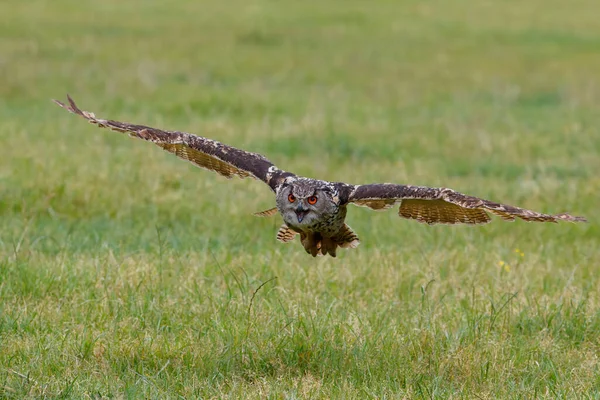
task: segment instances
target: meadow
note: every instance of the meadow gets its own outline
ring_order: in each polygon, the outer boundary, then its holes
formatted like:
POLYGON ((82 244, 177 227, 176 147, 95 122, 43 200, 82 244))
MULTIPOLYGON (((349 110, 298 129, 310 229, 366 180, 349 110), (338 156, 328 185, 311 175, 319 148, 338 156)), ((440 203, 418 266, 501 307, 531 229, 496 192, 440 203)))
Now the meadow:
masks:
POLYGON ((600 181, 600 5, 597 0, 425 1, 157 1, 4 0, 0 22, 0 398, 128 399, 263 398, 280 399, 313 398, 600 398, 600 229, 598 225, 600 181), (224 178, 197 168, 147 143, 94 127, 51 104, 50 98, 64 99, 66 93, 97 116, 195 133, 262 154, 282 168, 306 176, 357 183, 386 182, 449 187, 462 192, 548 213, 568 212, 588 217, 589 224, 540 224, 495 220, 484 226, 428 226, 399 218, 395 211, 379 212, 350 206, 347 221, 363 241, 357 249, 338 252, 338 258, 308 256, 298 242, 285 245, 274 240, 281 217, 257 218, 251 214, 274 206, 274 196, 262 182, 224 178))

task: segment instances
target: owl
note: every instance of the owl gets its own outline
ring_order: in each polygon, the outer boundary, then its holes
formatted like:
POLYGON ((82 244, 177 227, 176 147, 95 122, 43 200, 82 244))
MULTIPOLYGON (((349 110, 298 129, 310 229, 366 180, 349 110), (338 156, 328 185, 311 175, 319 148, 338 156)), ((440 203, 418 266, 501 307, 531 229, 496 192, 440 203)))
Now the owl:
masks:
POLYGON ((277 240, 286 243, 291 242, 299 235, 300 241, 306 252, 314 257, 328 255, 335 257, 338 248, 356 248, 360 239, 345 222, 347 206, 351 204, 377 210, 386 210, 398 204, 398 216, 427 224, 482 224, 490 222, 490 213, 508 221, 513 221, 517 218, 527 221, 546 222, 568 221, 573 222, 586 222, 585 218, 564 213, 553 215, 540 213, 463 194, 448 188, 436 188, 386 183, 356 185, 342 182, 332 182, 298 176, 278 168, 262 155, 241 150, 207 138, 183 132, 162 130, 146 126, 96 118, 93 113, 80 110, 68 95, 68 105, 54 99, 56 104, 100 127, 128 134, 133 137, 152 142, 169 152, 200 167, 213 171, 228 178, 236 176, 242 178, 249 177, 263 181, 275 194, 276 207, 254 214, 263 217, 280 214, 284 221, 277 233, 277 240))

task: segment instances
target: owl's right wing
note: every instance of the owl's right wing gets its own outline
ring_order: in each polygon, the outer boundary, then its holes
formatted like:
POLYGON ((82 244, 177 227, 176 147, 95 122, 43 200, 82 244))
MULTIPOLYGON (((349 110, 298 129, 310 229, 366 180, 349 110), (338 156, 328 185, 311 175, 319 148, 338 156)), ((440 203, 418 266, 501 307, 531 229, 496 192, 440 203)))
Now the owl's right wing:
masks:
POLYGON ((451 224, 463 223, 470 224, 480 224, 490 222, 488 211, 508 221, 512 221, 518 218, 528 221, 549 222, 567 221, 572 222, 586 222, 586 218, 573 216, 566 213, 554 215, 545 214, 513 206, 502 204, 463 194, 447 188, 434 188, 417 186, 390 184, 368 184, 355 186, 349 195, 348 202, 360 206, 364 206, 376 210, 384 210, 400 202, 399 215, 404 218, 416 220, 421 223, 434 224, 438 223, 451 224))
POLYGON ((146 126, 96 118, 93 113, 79 109, 71 97, 67 96, 69 104, 54 100, 55 103, 69 111, 86 119, 91 123, 103 128, 105 127, 118 132, 127 133, 131 136, 152 142, 169 152, 202 168, 210 170, 228 178, 235 176, 242 178, 250 177, 261 180, 270 186, 273 192, 285 177, 294 175, 278 168, 262 155, 238 149, 210 139, 188 133, 173 131, 167 131, 146 126))

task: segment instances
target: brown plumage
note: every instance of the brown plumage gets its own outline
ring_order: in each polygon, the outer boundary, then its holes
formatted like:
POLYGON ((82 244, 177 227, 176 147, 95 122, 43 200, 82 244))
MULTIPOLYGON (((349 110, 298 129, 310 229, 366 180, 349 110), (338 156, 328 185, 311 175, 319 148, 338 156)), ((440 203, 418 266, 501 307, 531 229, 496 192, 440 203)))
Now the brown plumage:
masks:
POLYGON ((278 168, 262 155, 241 150, 207 138, 183 132, 162 130, 146 126, 96 118, 93 113, 80 110, 69 96, 67 104, 54 100, 58 105, 98 126, 125 133, 133 137, 152 142, 167 151, 198 166, 215 172, 228 178, 235 176, 242 178, 251 177, 265 182, 276 195, 276 207, 254 214, 263 217, 272 216, 278 212, 282 215, 284 223, 277 233, 277 240, 284 242, 293 241, 296 235, 300 233, 300 240, 307 253, 315 256, 328 254, 335 257, 337 247, 354 248, 360 243, 358 237, 345 222, 347 204, 352 204, 378 210, 384 210, 399 204, 398 212, 401 217, 428 224, 482 224, 490 221, 489 212, 511 222, 517 218, 527 221, 546 222, 586 222, 585 218, 564 213, 552 215, 498 203, 460 193, 451 189, 392 184, 378 184, 354 185, 341 182, 331 182, 301 177, 278 168))
POLYGON ((408 219, 414 219, 420 222, 430 224, 442 223, 447 224, 455 224, 459 223, 474 224, 486 223, 491 220, 487 212, 495 214, 508 221, 512 221, 518 218, 528 221, 549 222, 567 221, 572 222, 586 222, 586 218, 573 216, 566 213, 553 215, 540 213, 530 210, 498 203, 460 193, 448 188, 434 188, 417 186, 389 184, 358 185, 350 197, 350 202, 362 206, 366 206, 376 210, 382 209, 381 202, 385 202, 386 208, 392 207, 395 203, 400 202, 399 215, 408 219))

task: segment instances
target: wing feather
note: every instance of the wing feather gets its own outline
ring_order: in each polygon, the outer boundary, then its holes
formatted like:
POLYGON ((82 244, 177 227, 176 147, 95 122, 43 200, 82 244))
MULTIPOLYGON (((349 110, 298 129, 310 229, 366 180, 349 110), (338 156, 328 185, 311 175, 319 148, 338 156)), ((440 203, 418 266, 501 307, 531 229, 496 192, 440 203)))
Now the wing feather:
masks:
POLYGON ((175 131, 167 131, 142 125, 138 125, 111 120, 99 119, 92 113, 79 109, 71 97, 67 96, 69 105, 53 99, 58 105, 100 127, 128 134, 133 137, 152 142, 169 152, 202 168, 213 171, 229 179, 235 176, 242 178, 250 177, 264 181, 274 190, 284 178, 293 174, 281 170, 262 155, 238 149, 210 139, 188 133, 175 131))
POLYGON ((434 224, 438 223, 449 224, 463 223, 468 224, 482 224, 490 221, 489 212, 498 216, 507 221, 512 221, 518 218, 528 221, 549 222, 567 221, 572 222, 586 222, 586 218, 574 216, 564 213, 555 215, 539 213, 528 209, 502 204, 463 194, 447 188, 433 188, 417 186, 390 184, 370 184, 355 186, 349 197, 349 202, 377 210, 390 207, 394 204, 400 203, 399 214, 402 218, 414 219, 421 223, 434 224))
POLYGON ((273 208, 266 210, 254 213, 253 215, 259 217, 269 217, 274 215, 278 213, 278 209, 277 207, 273 207, 273 208))
POLYGON ((277 233, 276 238, 278 241, 286 243, 290 242, 294 239, 297 234, 298 233, 294 231, 285 224, 282 224, 277 233))

